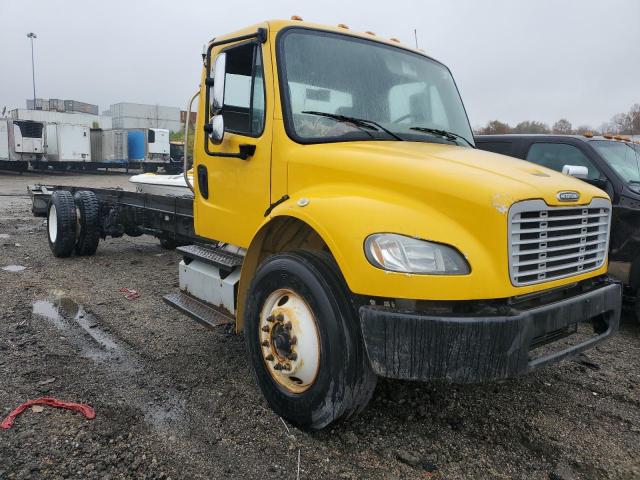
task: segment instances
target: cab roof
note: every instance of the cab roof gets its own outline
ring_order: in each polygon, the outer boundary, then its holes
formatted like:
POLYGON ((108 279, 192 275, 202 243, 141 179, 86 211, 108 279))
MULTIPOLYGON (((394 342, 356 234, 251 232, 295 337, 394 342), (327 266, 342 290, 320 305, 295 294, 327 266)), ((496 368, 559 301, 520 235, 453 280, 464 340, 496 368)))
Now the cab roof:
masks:
POLYGON ((339 24, 332 26, 300 20, 295 20, 295 16, 288 20, 280 19, 273 19, 257 24, 252 25, 236 31, 227 33, 214 38, 210 41, 227 39, 255 32, 259 28, 267 28, 270 33, 276 33, 284 29, 292 27, 304 28, 332 32, 375 41, 385 44, 405 49, 424 56, 429 56, 421 49, 417 49, 401 43, 397 38, 385 38, 377 35, 373 32, 369 31, 361 31, 353 30, 344 24, 339 24))

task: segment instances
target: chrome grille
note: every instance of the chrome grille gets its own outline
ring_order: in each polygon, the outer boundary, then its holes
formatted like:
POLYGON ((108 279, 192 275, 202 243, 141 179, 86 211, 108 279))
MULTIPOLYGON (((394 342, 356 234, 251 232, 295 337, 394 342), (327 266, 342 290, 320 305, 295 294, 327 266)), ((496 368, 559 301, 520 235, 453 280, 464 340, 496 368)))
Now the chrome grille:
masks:
POLYGON ((515 203, 509 210, 509 265, 511 281, 516 286, 533 284, 571 276, 600 268, 605 261, 608 249, 611 203, 605 199, 594 199, 589 205, 566 207, 551 207, 541 200, 532 200, 515 203))

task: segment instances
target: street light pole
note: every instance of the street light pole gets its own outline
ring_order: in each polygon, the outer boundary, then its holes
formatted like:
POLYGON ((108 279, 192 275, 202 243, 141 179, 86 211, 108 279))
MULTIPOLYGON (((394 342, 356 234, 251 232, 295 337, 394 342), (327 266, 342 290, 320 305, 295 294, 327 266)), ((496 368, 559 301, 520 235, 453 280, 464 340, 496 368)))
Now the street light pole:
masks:
POLYGON ((33 92, 33 109, 36 110, 36 99, 35 78, 34 55, 34 51, 33 40, 37 38, 36 34, 32 32, 31 32, 27 34, 27 36, 31 42, 32 64, 32 70, 33 92))

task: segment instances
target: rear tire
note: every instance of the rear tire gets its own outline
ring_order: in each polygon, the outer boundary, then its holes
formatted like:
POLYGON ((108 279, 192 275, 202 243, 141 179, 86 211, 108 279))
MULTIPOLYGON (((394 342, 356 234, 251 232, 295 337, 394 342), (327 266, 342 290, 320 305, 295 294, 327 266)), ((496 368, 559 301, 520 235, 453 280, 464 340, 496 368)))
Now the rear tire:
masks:
POLYGON ((276 254, 268 258, 258 269, 249 290, 244 318, 245 339, 255 378, 268 403, 276 413, 302 429, 319 430, 358 413, 366 406, 374 391, 377 379, 366 355, 357 313, 349 298, 350 292, 332 257, 322 252, 301 251, 276 254), (310 363, 315 370, 315 376, 305 369, 310 363))
POLYGON ((49 246, 54 256, 61 258, 68 257, 72 254, 76 241, 76 209, 73 196, 69 191, 59 190, 52 194, 48 209, 47 222, 47 233, 49 246))
POLYGON ((76 254, 81 255, 90 256, 95 254, 97 250, 100 238, 100 232, 99 211, 100 207, 99 202, 95 194, 90 191, 77 191, 74 196, 75 204, 80 214, 79 223, 79 232, 75 248, 76 254))

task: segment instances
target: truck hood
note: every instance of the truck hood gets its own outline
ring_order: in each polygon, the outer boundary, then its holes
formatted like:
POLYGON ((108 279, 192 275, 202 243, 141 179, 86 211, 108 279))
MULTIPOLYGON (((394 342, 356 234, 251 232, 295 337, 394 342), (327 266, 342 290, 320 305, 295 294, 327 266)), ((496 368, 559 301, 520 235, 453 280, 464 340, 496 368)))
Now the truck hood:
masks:
MULTIPOLYGON (((488 201, 497 209, 506 209, 516 201, 536 198, 543 199, 549 205, 571 205, 588 204, 594 196, 608 198, 605 192, 582 181, 525 161, 502 155, 471 148, 442 144, 414 142, 378 141, 374 142, 348 142, 331 144, 309 145, 302 147, 304 154, 300 156, 293 155, 290 167, 290 182, 298 183, 297 162, 303 163, 301 170, 320 168, 326 172, 330 169, 333 180, 340 181, 340 177, 358 178, 359 182, 376 184, 380 182, 388 188, 409 189, 412 195, 422 196, 419 192, 438 195, 442 200, 452 196, 457 198, 464 197, 474 203, 488 201), (558 200, 558 192, 573 191, 580 193, 579 200, 570 202, 558 200)), ((317 181, 323 176, 316 172, 310 176, 317 181)), ((301 183, 298 187, 305 188, 301 183)))

